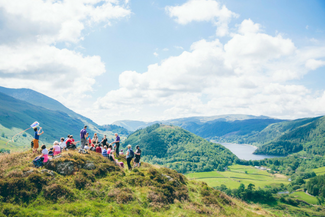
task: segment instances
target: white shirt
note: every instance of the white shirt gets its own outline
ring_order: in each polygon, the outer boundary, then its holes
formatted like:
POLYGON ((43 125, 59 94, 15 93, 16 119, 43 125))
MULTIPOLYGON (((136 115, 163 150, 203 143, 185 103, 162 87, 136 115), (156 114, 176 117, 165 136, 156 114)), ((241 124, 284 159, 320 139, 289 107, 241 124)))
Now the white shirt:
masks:
POLYGON ((59 145, 61 148, 62 149, 66 148, 66 143, 64 142, 60 142, 59 145))
POLYGON ((42 152, 42 154, 47 155, 48 155, 48 150, 47 149, 43 149, 42 152))

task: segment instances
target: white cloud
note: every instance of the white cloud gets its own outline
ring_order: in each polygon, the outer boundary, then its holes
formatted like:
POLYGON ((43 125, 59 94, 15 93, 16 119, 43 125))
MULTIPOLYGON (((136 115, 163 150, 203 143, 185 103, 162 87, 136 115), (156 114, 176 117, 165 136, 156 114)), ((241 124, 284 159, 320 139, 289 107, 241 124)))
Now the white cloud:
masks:
POLYGON ((180 46, 175 46, 176 49, 184 50, 184 48, 180 46))
POLYGON ((95 77, 105 72, 105 66, 99 56, 87 56, 72 50, 66 49, 60 49, 56 47, 56 43, 64 43, 73 49, 73 45, 80 47, 77 43, 83 39, 83 30, 96 24, 101 24, 105 25, 110 24, 111 20, 125 17, 130 14, 130 10, 126 8, 128 6, 121 6, 117 0, 77 0, 64 1, 42 0, 26 0, 22 1, 16 0, 0 0, 0 21, 2 25, 0 32, 0 85, 8 87, 27 87, 41 92, 60 100, 67 105, 72 105, 72 108, 80 106, 76 102, 84 97, 87 92, 92 90, 92 86, 95 82, 95 77))
POLYGON ((307 24, 305 28, 308 30, 309 28, 309 26, 307 24))
POLYGON ((163 51, 165 51, 165 52, 170 50, 168 48, 164 48, 163 51))
POLYGON ((305 66, 309 69, 314 70, 320 67, 325 66, 325 61, 312 59, 310 59, 306 62, 305 66))
POLYGON ((173 118, 196 115, 209 115, 238 113, 264 115, 282 118, 293 118, 324 114, 325 108, 320 104, 324 103, 325 93, 315 93, 301 85, 287 84, 295 79, 299 79, 315 67, 319 67, 324 63, 317 60, 310 60, 314 58, 320 59, 325 57, 324 47, 297 48, 291 40, 280 35, 271 36, 260 32, 260 25, 254 23, 250 20, 245 20, 238 26, 238 30, 229 41, 223 44, 217 39, 212 41, 202 40, 193 43, 189 51, 185 51, 178 56, 173 56, 166 59, 160 64, 149 65, 147 72, 139 73, 135 71, 124 71, 119 78, 119 89, 108 92, 105 96, 97 100, 96 106, 107 114, 104 119, 124 119, 138 117, 142 120, 173 118), (163 115, 157 118, 158 113, 163 111, 163 115), (131 108, 135 113, 129 114, 131 108), (153 111, 159 111, 153 115, 153 111))
POLYGON ((218 27, 216 32, 217 36, 224 36, 228 34, 228 25, 233 17, 238 17, 238 15, 228 9, 227 9, 225 5, 221 5, 217 1, 213 0, 190 0, 182 5, 178 6, 167 6, 165 9, 170 17, 175 17, 175 21, 180 24, 184 25, 194 21, 204 21, 211 22, 218 27))
POLYGON ((159 54, 156 52, 154 52, 153 55, 157 57, 159 54))

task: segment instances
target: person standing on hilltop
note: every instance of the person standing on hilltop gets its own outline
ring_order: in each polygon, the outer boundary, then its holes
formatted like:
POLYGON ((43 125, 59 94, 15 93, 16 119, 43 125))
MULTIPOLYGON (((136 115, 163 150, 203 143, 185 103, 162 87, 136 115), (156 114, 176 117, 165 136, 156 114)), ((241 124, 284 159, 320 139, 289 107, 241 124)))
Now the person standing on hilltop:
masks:
POLYGON ((115 148, 116 156, 117 158, 119 156, 119 152, 120 138, 116 132, 115 134, 116 138, 114 142, 110 143, 112 144, 115 143, 116 145, 116 150, 115 148))
POLYGON ((84 128, 80 131, 81 145, 80 151, 81 150, 83 150, 85 146, 87 141, 86 138, 87 130, 86 132, 87 127, 85 124, 84 128))
POLYGON ((139 145, 136 146, 135 156, 134 163, 134 167, 138 166, 139 168, 140 166, 140 161, 141 155, 141 151, 139 147, 139 145))
POLYGON ((128 168, 130 170, 132 170, 131 162, 134 157, 134 153, 131 147, 131 145, 128 145, 127 147, 128 149, 126 153, 126 156, 128 168))
POLYGON ((39 136, 43 134, 44 132, 45 131, 41 132, 42 128, 41 126, 39 130, 38 129, 36 126, 34 129, 35 133, 34 131, 34 136, 33 145, 34 143, 33 149, 33 153, 37 152, 37 150, 39 146, 39 136))

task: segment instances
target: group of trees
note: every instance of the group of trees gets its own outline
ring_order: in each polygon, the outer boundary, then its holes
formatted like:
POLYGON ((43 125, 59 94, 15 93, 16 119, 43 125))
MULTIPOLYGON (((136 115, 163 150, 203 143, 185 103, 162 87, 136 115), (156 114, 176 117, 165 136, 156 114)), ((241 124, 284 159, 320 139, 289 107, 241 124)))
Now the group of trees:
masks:
POLYGON ((307 188, 309 194, 316 196, 320 196, 324 198, 325 198, 325 175, 321 175, 310 179, 307 184, 306 186, 306 190, 307 188))
POLYGON ((238 198, 245 201, 250 202, 254 202, 270 204, 275 202, 277 200, 273 197, 272 193, 273 193, 271 188, 267 189, 260 189, 262 188, 255 189, 255 185, 253 184, 249 184, 246 189, 244 184, 241 183, 239 187, 236 189, 228 189, 226 185, 222 184, 222 185, 215 188, 226 193, 227 195, 238 198))

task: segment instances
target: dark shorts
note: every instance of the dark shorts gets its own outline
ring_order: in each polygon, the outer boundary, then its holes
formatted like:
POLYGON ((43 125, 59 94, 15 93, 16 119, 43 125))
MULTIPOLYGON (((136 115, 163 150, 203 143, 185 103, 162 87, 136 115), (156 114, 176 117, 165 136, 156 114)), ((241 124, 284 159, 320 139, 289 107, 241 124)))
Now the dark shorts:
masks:
POLYGON ((140 162, 140 158, 135 158, 134 161, 135 163, 139 163, 140 162))

